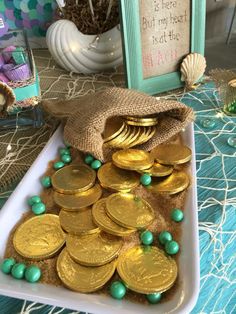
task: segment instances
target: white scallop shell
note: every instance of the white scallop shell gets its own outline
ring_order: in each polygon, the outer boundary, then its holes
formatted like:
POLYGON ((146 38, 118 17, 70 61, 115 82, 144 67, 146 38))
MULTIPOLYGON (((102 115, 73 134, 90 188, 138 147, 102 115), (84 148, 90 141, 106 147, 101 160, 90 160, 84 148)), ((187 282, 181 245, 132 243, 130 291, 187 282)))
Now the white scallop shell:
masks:
POLYGON ((200 54, 196 53, 192 53, 185 57, 185 58, 182 63, 180 68, 181 74, 181 80, 185 82, 187 86, 187 87, 191 87, 196 83, 197 83, 204 73, 206 68, 206 59, 200 54))
POLYGON ((16 100, 15 95, 11 87, 9 87, 6 83, 2 82, 0 82, 0 100, 1 98, 0 105, 0 111, 6 110, 13 106, 16 100))
POLYGON ((120 30, 118 26, 98 36, 94 35, 84 35, 79 31, 74 23, 68 20, 58 20, 51 25, 47 31, 46 38, 47 45, 51 54, 57 63, 66 70, 78 73, 94 73, 116 67, 122 63, 122 47, 120 30))
POLYGON ((236 88, 236 79, 233 79, 229 81, 228 84, 230 87, 236 88))

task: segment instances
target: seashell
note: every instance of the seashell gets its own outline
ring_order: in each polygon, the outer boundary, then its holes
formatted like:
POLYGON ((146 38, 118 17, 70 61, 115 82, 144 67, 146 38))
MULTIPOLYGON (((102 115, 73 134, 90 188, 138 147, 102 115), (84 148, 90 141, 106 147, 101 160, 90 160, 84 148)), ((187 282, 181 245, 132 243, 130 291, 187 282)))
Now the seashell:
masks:
POLYGON ((201 54, 195 53, 191 53, 185 57, 182 63, 180 68, 181 76, 181 80, 185 82, 185 83, 188 88, 194 88, 194 84, 196 84, 203 75, 205 71, 206 67, 206 59, 201 54))
POLYGON ((46 40, 49 51, 57 63, 66 70, 78 73, 94 73, 116 67, 122 63, 122 47, 120 30, 118 26, 117 26, 110 30, 99 35, 87 35, 83 34, 79 31, 74 23, 68 20, 63 19, 55 22, 47 29, 46 40))
POLYGON ((13 106, 16 100, 15 95, 11 87, 10 87, 6 84, 2 82, 0 82, 0 111, 5 111, 12 106, 13 106))
POLYGON ((236 78, 231 80, 228 82, 228 84, 229 86, 235 88, 236 88, 236 78))

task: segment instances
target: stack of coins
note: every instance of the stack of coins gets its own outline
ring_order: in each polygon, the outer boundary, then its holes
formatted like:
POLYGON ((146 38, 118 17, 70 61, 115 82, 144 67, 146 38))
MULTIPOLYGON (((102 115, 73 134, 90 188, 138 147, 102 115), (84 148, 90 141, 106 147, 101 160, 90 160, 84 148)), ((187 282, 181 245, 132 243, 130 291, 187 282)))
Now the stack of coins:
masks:
MULTIPOLYGON (((189 178, 186 173, 177 169, 177 165, 183 164, 189 161, 191 157, 191 150, 183 145, 162 144, 150 152, 151 153, 136 149, 123 149, 114 153, 111 161, 101 166, 97 173, 90 167, 84 164, 73 164, 57 170, 51 177, 54 201, 60 208, 59 216, 47 214, 29 219, 17 228, 13 240, 14 247, 19 254, 26 258, 34 260, 43 260, 54 256, 60 252, 57 261, 57 273, 63 284, 70 289, 84 293, 93 292, 103 287, 113 275, 116 269, 123 282, 133 291, 144 294, 161 293, 171 288, 177 278, 177 267, 175 261, 158 248, 150 246, 135 246, 120 254, 123 244, 123 238, 148 227, 155 220, 155 214, 153 208, 148 202, 133 191, 140 183, 140 174, 146 173, 153 177, 150 187, 154 192, 172 194, 179 193, 189 186, 189 178), (101 198, 103 189, 111 191, 109 196, 101 198)), ((153 128, 158 121, 153 118, 143 118, 127 117, 125 122, 120 120, 116 120, 116 128, 124 130, 128 128, 153 128), (142 121, 143 125, 139 125, 142 121)), ((114 130, 106 135, 109 139, 115 134, 114 130)), ((114 140, 120 134, 116 133, 114 140)))
POLYGON ((156 116, 150 117, 140 117, 130 116, 123 119, 119 117, 113 119, 107 123, 103 136, 105 145, 110 147, 127 149, 135 146, 140 145, 146 142, 153 137, 156 132, 156 125, 158 124, 158 120, 156 116))

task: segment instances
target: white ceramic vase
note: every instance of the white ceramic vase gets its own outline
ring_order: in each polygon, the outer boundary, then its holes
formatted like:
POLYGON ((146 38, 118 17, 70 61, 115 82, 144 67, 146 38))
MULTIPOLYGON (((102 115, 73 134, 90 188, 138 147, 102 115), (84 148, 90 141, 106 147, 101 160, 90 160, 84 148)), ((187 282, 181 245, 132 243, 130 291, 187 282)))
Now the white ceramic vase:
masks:
POLYGON ((64 20, 59 20, 53 23, 49 28, 46 35, 46 40, 49 51, 57 63, 66 70, 75 72, 76 73, 95 73, 114 68, 121 64, 122 64, 122 46, 119 25, 104 33, 98 36, 94 35, 85 35, 81 33, 73 22, 63 19, 64 20))

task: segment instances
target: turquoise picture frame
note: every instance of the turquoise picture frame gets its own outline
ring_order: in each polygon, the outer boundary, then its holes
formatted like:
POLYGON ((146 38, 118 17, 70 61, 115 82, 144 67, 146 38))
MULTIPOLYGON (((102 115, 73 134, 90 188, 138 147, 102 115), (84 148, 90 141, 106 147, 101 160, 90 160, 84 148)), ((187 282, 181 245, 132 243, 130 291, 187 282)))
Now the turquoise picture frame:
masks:
MULTIPOLYGON (((127 88, 134 89, 153 95, 170 90, 179 88, 184 85, 180 78, 180 72, 178 71, 162 75, 144 79, 143 77, 142 60, 141 32, 139 10, 139 0, 120 0, 120 12, 121 28, 123 47, 123 55, 126 78, 126 84, 127 88)), ((204 55, 205 39, 205 30, 206 8, 206 0, 191 0, 191 28, 190 51, 204 55)))

